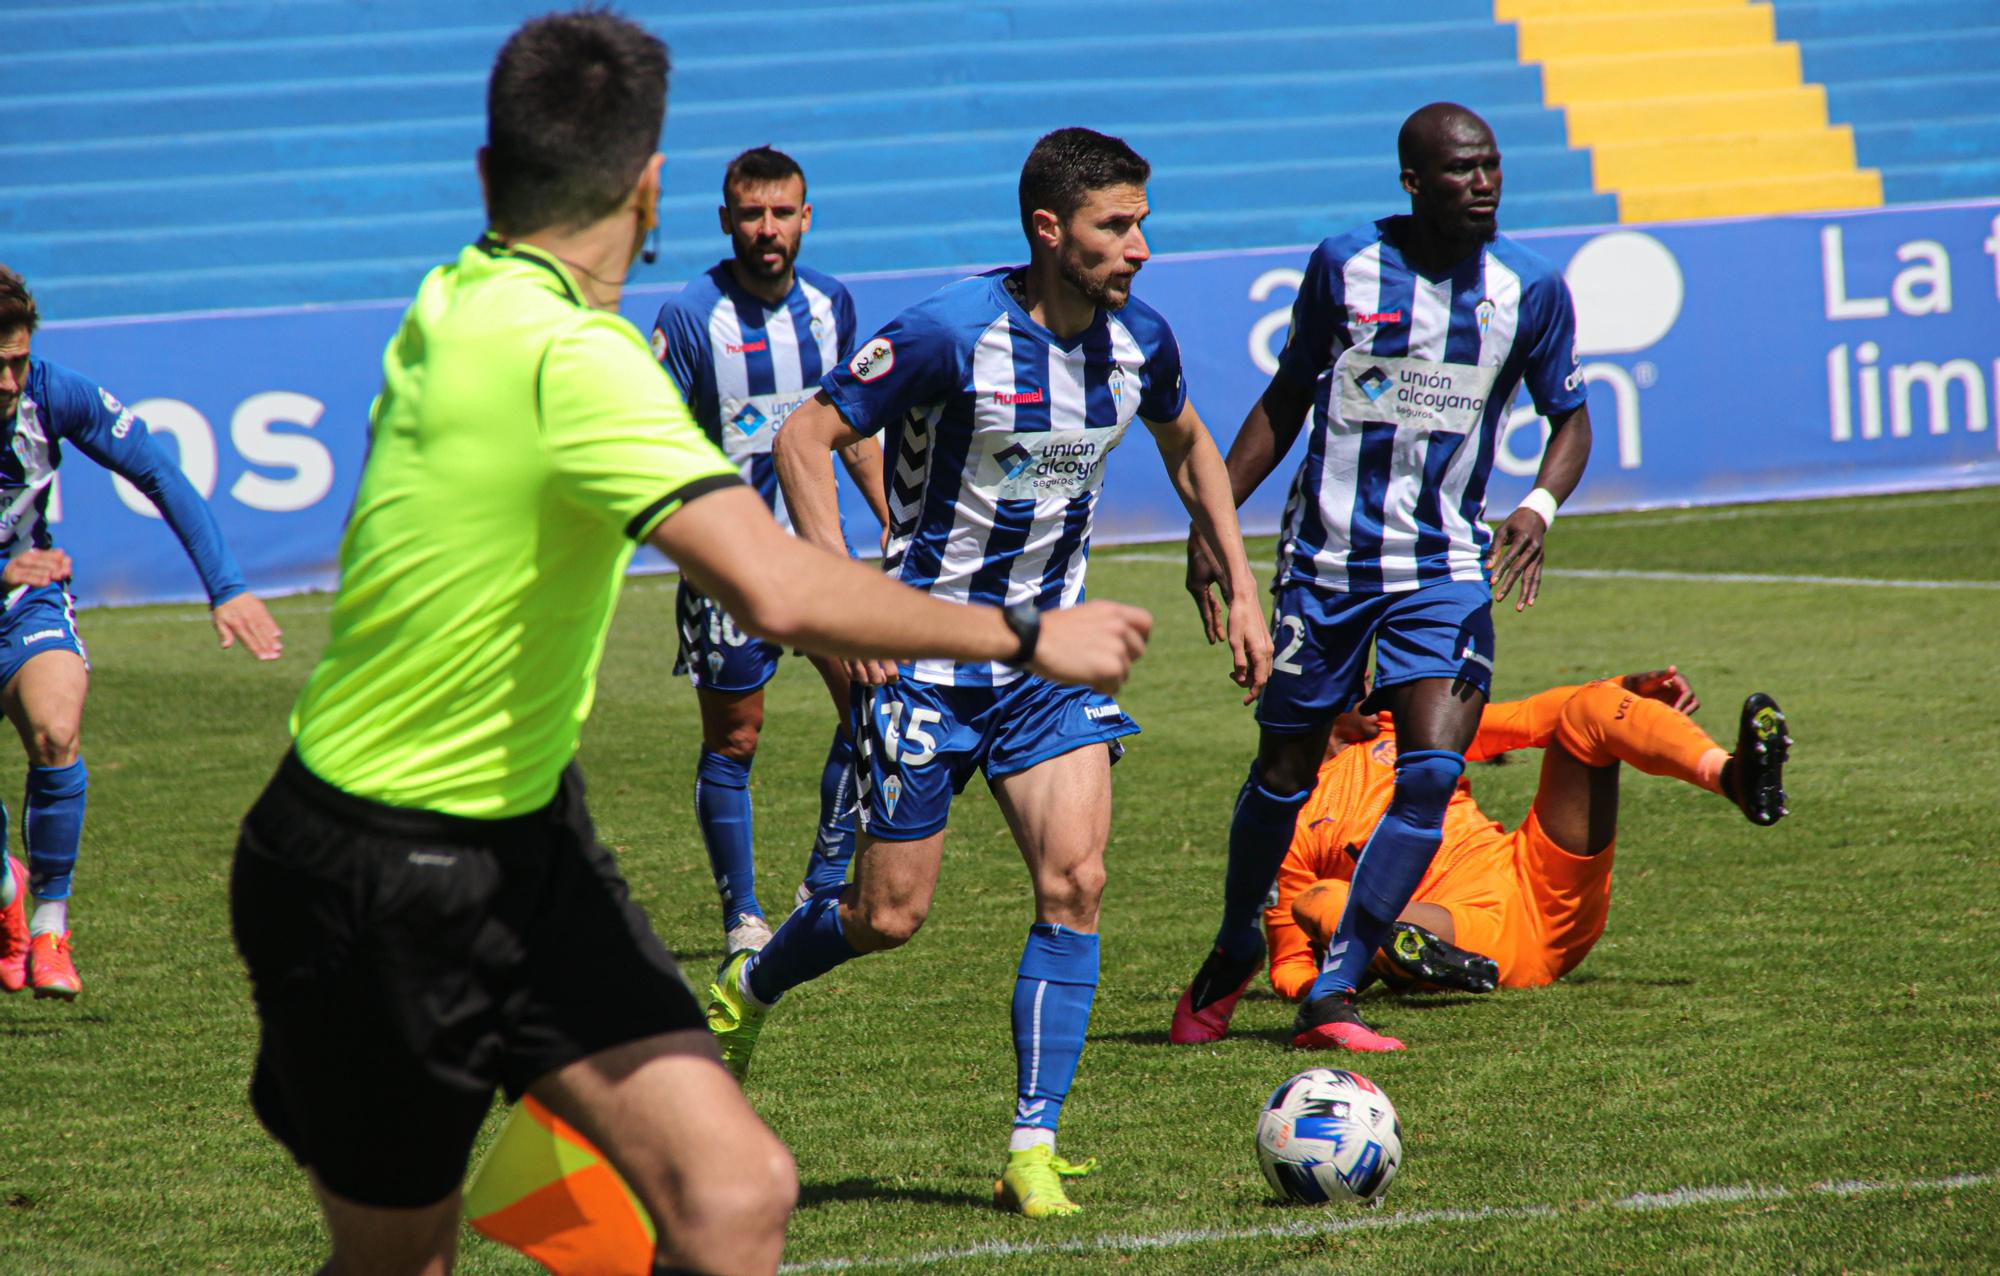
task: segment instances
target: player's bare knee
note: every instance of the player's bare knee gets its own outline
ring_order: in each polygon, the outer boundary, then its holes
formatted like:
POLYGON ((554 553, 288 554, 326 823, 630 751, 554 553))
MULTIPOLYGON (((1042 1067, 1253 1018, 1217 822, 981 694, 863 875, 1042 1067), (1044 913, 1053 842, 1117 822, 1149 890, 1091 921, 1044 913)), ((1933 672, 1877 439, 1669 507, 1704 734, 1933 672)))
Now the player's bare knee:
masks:
POLYGON ((27 739, 27 751, 32 765, 45 768, 64 767, 76 763, 80 750, 80 724, 72 722, 35 723, 27 739))
POLYGON ((855 925, 848 939, 860 951, 881 951, 900 947, 909 942, 922 927, 927 917, 929 900, 906 899, 890 902, 863 903, 854 914, 855 925))
POLYGON ((757 749, 761 732, 761 724, 753 723, 733 723, 725 729, 708 734, 703 744, 709 751, 746 764, 752 761, 757 749))
POLYGON ((746 1253, 769 1249, 774 1254, 782 1245, 785 1226, 797 1200, 798 1182, 795 1164, 785 1146, 773 1136, 762 1139, 752 1148, 732 1148, 728 1175, 699 1175, 684 1179, 674 1217, 668 1220, 663 1233, 673 1237, 679 1258, 703 1270, 736 1270, 746 1253))
POLYGON ((1315 747, 1307 736, 1268 738, 1266 745, 1260 749, 1257 767, 1257 783, 1269 793, 1278 797, 1288 797, 1311 789, 1317 777, 1323 746, 1315 747))
POLYGON ((1094 857, 1086 861, 1052 870, 1046 869, 1037 876, 1036 885, 1041 914, 1049 920, 1066 925, 1094 928, 1107 876, 1101 858, 1094 857))

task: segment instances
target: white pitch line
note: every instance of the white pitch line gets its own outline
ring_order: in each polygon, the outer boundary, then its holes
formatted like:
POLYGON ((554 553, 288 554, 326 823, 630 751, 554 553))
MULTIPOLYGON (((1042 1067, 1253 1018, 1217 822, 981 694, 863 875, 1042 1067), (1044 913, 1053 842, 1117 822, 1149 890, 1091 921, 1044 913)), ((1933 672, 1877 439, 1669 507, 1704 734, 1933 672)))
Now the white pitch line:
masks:
POLYGON ((1546 577, 1603 580, 1645 580, 1675 582, 1737 584, 1761 584, 1937 590, 1965 589, 1982 590, 2000 590, 2000 581, 1980 580, 1963 581, 1748 573, 1713 573, 1660 570, 1596 569, 1548 569, 1542 574, 1546 577))
POLYGON ((1144 1234, 1113 1234, 1067 1241, 991 1241, 975 1245, 896 1256, 833 1258, 783 1264, 781 1273, 843 1272, 867 1269, 917 1269, 977 1259, 1166 1250, 1204 1244, 1305 1237, 1452 1223, 1553 1218, 1565 1213, 1604 1210, 1655 1212, 1742 1201, 1802 1200, 1827 1196, 1844 1198, 1881 1193, 1935 1192, 1992 1185, 2000 1181, 2000 1171, 1888 1182, 1841 1180, 1793 1188, 1771 1185, 1739 1185, 1692 1187, 1570 1204, 1356 1213, 1255 1228, 1231 1229, 1186 1229, 1144 1234))
POLYGON ((1623 515, 1610 511, 1572 517, 1591 520, 1568 524, 1590 530, 1610 530, 1823 513, 1871 513, 1877 510, 1988 503, 2000 500, 2000 492, 1989 486, 1959 492, 1929 493, 1900 497, 1863 497, 1816 501, 1781 502, 1773 505, 1741 507, 1714 507, 1674 513, 1623 515), (1827 508, 1838 501, 1838 509, 1827 508))
MULTIPOLYGON (((1647 580, 1671 582, 1736 584, 1779 584, 1783 585, 1948 590, 1955 589, 2000 590, 2000 581, 1980 580, 1963 581, 1746 573, 1722 573, 1629 569, 1569 569, 1551 568, 1544 571, 1544 577, 1598 580, 1647 580)), ((1147 553, 1122 553, 1100 556, 1099 561, 1109 563, 1137 562, 1184 565, 1185 556, 1147 553)))

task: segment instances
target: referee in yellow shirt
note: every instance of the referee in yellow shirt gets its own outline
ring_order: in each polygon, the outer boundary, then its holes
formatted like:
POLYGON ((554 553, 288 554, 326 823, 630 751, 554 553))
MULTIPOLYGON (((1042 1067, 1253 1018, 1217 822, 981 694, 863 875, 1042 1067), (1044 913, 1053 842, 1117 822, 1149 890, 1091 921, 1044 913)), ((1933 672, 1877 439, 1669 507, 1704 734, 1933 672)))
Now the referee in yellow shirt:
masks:
POLYGON ((698 1005, 593 833, 573 759, 621 581, 636 544, 654 543, 749 631, 835 657, 1014 662, 1047 677, 1113 690, 1142 651, 1150 621, 1140 610, 1100 602, 1042 616, 945 604, 788 536, 695 425, 637 331, 615 313, 622 282, 657 214, 668 51, 641 28, 600 10, 530 20, 501 49, 488 88, 489 135, 479 161, 491 230, 454 262, 430 272, 385 354, 368 458, 345 537, 329 644, 292 713, 293 748, 243 824, 232 877, 232 919, 263 1029, 250 1092, 258 1117, 308 1173, 330 1223, 333 1273, 446 1273, 453 1260, 466 1158, 496 1089, 533 1095, 603 1150, 654 1218, 660 1271, 772 1272, 797 1188, 790 1157, 724 1071, 698 1005))

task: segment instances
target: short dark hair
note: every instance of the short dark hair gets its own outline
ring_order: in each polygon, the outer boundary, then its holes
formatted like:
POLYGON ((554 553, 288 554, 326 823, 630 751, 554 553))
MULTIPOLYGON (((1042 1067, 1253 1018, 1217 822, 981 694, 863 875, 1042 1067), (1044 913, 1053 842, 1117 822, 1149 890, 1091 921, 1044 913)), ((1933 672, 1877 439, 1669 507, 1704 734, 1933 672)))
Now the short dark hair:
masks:
POLYGON ((723 197, 726 205, 729 200, 731 188, 738 183, 757 184, 782 181, 794 176, 799 177, 803 188, 805 181, 803 170, 791 156, 768 145, 763 145, 743 152, 734 158, 726 169, 723 181, 723 197))
POLYGON ((1120 139, 1077 126, 1046 133, 1035 145, 1023 165, 1019 185, 1020 215, 1024 231, 1033 243, 1033 213, 1045 208, 1064 221, 1087 201, 1090 192, 1118 185, 1144 185, 1150 177, 1150 164, 1120 139))
POLYGON ((587 7, 532 19, 516 30, 498 53, 489 82, 486 175, 488 213, 493 229, 507 235, 525 235, 548 228, 588 225, 611 213, 632 189, 649 158, 657 149, 665 111, 669 57, 666 45, 638 25, 608 10, 587 7))
POLYGON ((35 301, 22 276, 0 262, 0 335, 24 329, 32 335, 39 323, 39 314, 35 301))

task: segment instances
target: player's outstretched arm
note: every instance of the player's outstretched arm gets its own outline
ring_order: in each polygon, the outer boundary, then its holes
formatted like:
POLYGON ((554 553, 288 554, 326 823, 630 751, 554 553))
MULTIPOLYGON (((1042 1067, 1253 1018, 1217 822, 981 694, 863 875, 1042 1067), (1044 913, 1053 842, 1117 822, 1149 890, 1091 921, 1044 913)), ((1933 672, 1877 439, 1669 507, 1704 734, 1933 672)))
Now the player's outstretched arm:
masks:
MULTIPOLYGON (((764 638, 846 660, 935 658, 964 662, 1011 661, 1022 645, 997 608, 964 606, 936 600, 872 569, 783 532, 751 489, 734 486, 703 494, 663 520, 649 538, 745 629, 764 638)), ((1047 679, 1113 692, 1125 682, 1149 635, 1152 618, 1141 609, 1107 601, 1042 613, 1040 634, 1026 668, 1047 679)))
POLYGON ((1526 501, 1509 516, 1495 536, 1488 563, 1495 603, 1504 601, 1517 582, 1522 588, 1516 607, 1517 613, 1536 602, 1543 565, 1543 543, 1555 508, 1572 493, 1583 475, 1591 449, 1591 426, 1587 406, 1580 405, 1569 412, 1550 418, 1551 436, 1536 478, 1536 490, 1551 499, 1548 508, 1540 511, 1526 501))
POLYGON ((277 660, 283 653, 282 632, 263 602, 255 595, 245 590, 213 606, 211 616, 222 649, 228 649, 240 641, 258 660, 277 660))
MULTIPOLYGON (((1293 445, 1311 404, 1311 386, 1302 388, 1280 375, 1275 377, 1245 418, 1224 460, 1234 506, 1239 507, 1259 487, 1293 445)), ((1212 645, 1226 637, 1222 608, 1211 588, 1225 581, 1222 565, 1212 557, 1197 528, 1189 529, 1187 586, 1203 619, 1206 637, 1212 645)))
MULTIPOLYGON (((803 538, 828 552, 845 558, 846 547, 841 530, 837 488, 831 457, 838 450, 886 529, 888 518, 879 445, 851 428, 823 390, 790 414, 772 444, 773 461, 794 527, 803 538), (849 456, 865 446, 874 451, 872 483, 856 470, 849 456)), ((894 664, 882 660, 843 661, 843 670, 850 679, 866 685, 883 685, 899 677, 894 664)))
MULTIPOLYGON (((1246 690, 1246 703, 1256 698, 1269 676, 1272 651, 1255 580, 1243 544, 1232 487, 1223 459, 1190 400, 1172 422, 1147 422, 1172 482, 1193 522, 1192 540, 1221 570, 1228 596, 1226 636, 1232 654, 1232 679, 1246 690)), ((1212 642, 1216 624, 1213 596, 1205 585, 1196 597, 1206 631, 1212 642)))

